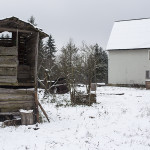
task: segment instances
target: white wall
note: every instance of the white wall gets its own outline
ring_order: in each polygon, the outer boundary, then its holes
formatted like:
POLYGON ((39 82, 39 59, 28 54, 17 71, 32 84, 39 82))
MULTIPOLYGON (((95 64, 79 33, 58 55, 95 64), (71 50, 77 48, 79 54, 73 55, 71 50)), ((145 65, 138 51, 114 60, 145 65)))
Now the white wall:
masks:
POLYGON ((137 50, 115 50, 109 51, 109 55, 108 70, 108 83, 111 84, 139 84, 144 85, 145 83, 145 75, 146 70, 150 70, 150 61, 148 58, 148 52, 149 50, 144 49, 141 49, 137 50))

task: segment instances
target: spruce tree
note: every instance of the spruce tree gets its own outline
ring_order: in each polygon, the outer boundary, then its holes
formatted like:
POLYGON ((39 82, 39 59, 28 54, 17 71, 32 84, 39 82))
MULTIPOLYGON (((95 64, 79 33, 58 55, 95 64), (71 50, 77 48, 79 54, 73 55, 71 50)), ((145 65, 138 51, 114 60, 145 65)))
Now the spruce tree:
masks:
POLYGON ((35 26, 37 26, 37 24, 35 22, 35 17, 32 15, 28 20, 28 22, 35 26))
POLYGON ((4 38, 10 38, 9 34, 6 34, 4 38))
POLYGON ((99 46, 98 44, 95 44, 94 49, 95 49, 95 53, 96 67, 96 77, 98 81, 99 82, 103 82, 107 83, 108 69, 108 57, 106 52, 100 47, 99 46))
POLYGON ((4 34, 3 33, 0 37, 0 38, 4 39, 2 38, 5 38, 4 34))
POLYGON ((55 42, 53 38, 52 39, 52 35, 50 35, 47 42, 46 41, 46 46, 45 46, 48 59, 48 64, 47 64, 49 69, 51 69, 54 63, 55 59, 55 55, 56 51, 55 42))

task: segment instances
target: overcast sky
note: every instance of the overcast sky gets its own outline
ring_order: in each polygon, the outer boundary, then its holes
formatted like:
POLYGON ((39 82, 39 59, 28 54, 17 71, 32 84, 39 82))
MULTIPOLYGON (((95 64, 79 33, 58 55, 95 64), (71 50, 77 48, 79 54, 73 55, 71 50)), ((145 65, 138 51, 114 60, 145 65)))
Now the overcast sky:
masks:
POLYGON ((77 45, 81 45, 81 42, 84 41, 88 44, 93 44, 97 43, 104 48, 106 47, 112 27, 114 21, 118 20, 122 20, 136 18, 145 18, 150 17, 150 0, 3 0, 0 4, 0 19, 6 18, 8 17, 15 16, 25 21, 32 15, 36 18, 36 22, 40 28, 42 28, 46 33, 51 34, 55 40, 56 44, 59 49, 69 41, 69 38, 72 38, 77 45))

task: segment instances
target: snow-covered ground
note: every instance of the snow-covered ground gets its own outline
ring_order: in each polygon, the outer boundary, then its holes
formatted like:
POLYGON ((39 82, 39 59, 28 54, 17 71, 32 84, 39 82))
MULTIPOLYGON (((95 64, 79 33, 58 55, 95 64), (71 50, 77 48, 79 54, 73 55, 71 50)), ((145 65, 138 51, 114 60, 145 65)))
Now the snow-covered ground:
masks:
MULTIPOLYGON (((39 95, 42 105, 46 110, 51 121, 49 124, 44 117, 44 123, 38 125, 39 130, 34 130, 36 125, 30 126, 6 127, 4 128, 0 127, 0 150, 150 150, 150 91, 143 89, 128 88, 116 87, 98 87, 97 92, 97 104, 93 104, 92 106, 71 106, 69 101, 69 94, 61 95, 56 95, 54 98, 50 97, 46 99, 42 99, 42 91, 39 95), (116 94, 122 94, 120 95, 114 95, 116 94)), ((79 88, 83 90, 84 86, 79 88)))

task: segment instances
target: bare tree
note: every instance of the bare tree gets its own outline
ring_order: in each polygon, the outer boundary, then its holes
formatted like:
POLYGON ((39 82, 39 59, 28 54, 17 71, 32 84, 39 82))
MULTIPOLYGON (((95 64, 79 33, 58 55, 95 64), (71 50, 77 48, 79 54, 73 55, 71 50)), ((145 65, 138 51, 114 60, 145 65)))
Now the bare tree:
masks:
POLYGON ((70 92, 71 100, 73 100, 74 99, 76 82, 75 73, 76 75, 76 67, 78 55, 77 52, 78 52, 78 48, 75 45, 71 39, 70 39, 67 45, 61 49, 60 61, 59 65, 60 63, 60 68, 62 76, 64 76, 66 78, 68 87, 70 92))

